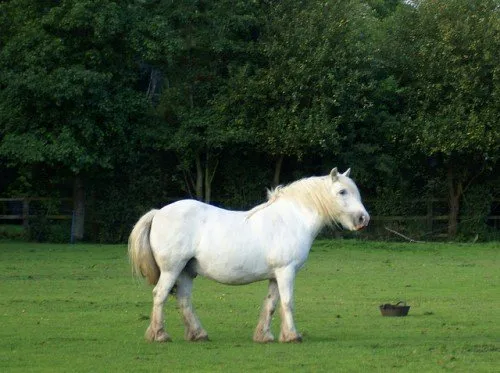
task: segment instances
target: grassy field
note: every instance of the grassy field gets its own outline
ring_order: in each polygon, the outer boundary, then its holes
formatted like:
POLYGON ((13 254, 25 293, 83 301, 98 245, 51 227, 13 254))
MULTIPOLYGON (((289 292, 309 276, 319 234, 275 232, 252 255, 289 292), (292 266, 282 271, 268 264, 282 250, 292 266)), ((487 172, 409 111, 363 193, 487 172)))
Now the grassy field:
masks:
MULTIPOLYGON (((272 372, 432 372, 497 372, 500 365, 500 247, 499 243, 481 244, 417 244, 345 241, 319 241, 314 246, 306 266, 298 275, 296 287, 296 322, 305 339, 302 344, 254 344, 251 337, 268 284, 260 283, 238 287, 223 286, 203 279, 195 281, 194 304, 212 341, 203 343, 185 343, 180 317, 171 299, 167 306, 167 328, 175 342, 166 344, 148 344, 143 338, 151 307, 151 288, 131 278, 125 246, 63 245, 0 242, 0 372, 244 372, 249 371, 272 372), (382 317, 378 308, 380 304, 405 299, 411 307, 409 315, 402 318, 382 317)), ((278 335, 279 317, 275 317, 274 330, 278 335)))

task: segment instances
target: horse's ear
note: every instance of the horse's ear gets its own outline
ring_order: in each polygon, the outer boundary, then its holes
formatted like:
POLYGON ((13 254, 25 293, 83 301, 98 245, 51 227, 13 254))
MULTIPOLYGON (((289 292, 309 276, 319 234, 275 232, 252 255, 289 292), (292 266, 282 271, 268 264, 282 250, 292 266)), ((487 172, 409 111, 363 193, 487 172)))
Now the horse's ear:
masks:
POLYGON ((349 177, 351 170, 349 167, 343 174, 343 176, 349 177))
POLYGON ((338 172, 337 167, 336 167, 332 169, 330 173, 330 176, 333 182, 337 181, 339 176, 338 177, 338 172))

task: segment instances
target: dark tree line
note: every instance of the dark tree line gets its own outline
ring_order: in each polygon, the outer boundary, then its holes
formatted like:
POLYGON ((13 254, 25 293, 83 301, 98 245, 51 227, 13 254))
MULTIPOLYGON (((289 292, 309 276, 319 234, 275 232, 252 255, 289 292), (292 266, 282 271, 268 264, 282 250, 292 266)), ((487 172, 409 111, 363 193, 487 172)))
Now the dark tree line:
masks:
POLYGON ((0 196, 74 197, 74 211, 78 213, 77 236, 94 240, 123 242, 136 218, 150 207, 159 206, 179 197, 192 197, 234 208, 246 208, 263 200, 265 188, 308 175, 325 173, 333 166, 350 167, 365 196, 370 197, 372 213, 405 213, 404 205, 421 196, 446 197, 449 203, 448 235, 455 236, 464 207, 487 214, 493 198, 499 195, 498 159, 500 152, 500 64, 500 4, 498 0, 424 0, 412 2, 393 0, 272 1, 194 1, 130 0, 121 2, 86 0, 13 0, 0 2, 0 196))

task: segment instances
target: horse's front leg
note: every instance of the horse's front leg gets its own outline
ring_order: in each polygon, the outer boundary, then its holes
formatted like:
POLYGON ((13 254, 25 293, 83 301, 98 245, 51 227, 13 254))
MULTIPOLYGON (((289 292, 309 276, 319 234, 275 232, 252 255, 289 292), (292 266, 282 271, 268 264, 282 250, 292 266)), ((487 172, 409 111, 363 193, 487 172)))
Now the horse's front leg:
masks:
POLYGON ((281 318, 282 320, 280 338, 279 337, 280 342, 302 342, 302 336, 297 331, 295 327, 293 316, 294 301, 293 297, 295 274, 295 269, 291 267, 286 267, 276 271, 276 275, 277 283, 281 300, 281 318))
POLYGON ((193 282, 193 278, 185 272, 182 272, 179 276, 177 282, 177 297, 178 305, 184 321, 185 327, 185 339, 189 341, 204 341, 208 340, 207 332, 204 330, 198 318, 194 312, 191 301, 193 282))
POLYGON ((279 299, 279 292, 277 283, 276 279, 270 279, 268 287, 268 293, 264 301, 259 321, 254 333, 253 340, 260 343, 265 343, 274 341, 274 337, 271 331, 271 325, 272 317, 275 311, 277 303, 279 299))

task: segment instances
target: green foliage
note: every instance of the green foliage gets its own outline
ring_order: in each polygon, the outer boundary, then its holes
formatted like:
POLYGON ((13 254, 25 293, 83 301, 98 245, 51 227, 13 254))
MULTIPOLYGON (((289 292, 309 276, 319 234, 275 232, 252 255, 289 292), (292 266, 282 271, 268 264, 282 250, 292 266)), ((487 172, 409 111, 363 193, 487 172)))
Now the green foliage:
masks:
POLYGON ((248 153, 244 159, 237 158, 236 154, 228 155, 224 154, 224 158, 229 160, 220 165, 220 171, 215 181, 217 192, 217 198, 212 201, 216 204, 227 208, 239 210, 252 208, 266 200, 266 187, 269 188, 272 183, 271 169, 269 167, 265 168, 259 166, 265 161, 261 158, 252 157, 248 153))
MULTIPOLYGON (((204 344, 183 341, 183 324, 173 298, 167 300, 165 323, 175 342, 164 344, 147 343, 143 338, 152 305, 151 288, 132 279, 124 245, 71 245, 0 243, 0 307, 2 314, 2 337, 0 341, 0 369, 4 372, 25 372, 27 366, 38 372, 70 371, 75 372, 125 371, 150 372, 166 371, 201 372, 252 371, 278 372, 298 370, 320 372, 394 371, 403 372, 441 372, 445 370, 464 372, 491 372, 496 370, 499 352, 498 333, 498 243, 469 245, 388 243, 341 241, 319 241, 314 245, 307 264, 297 277, 295 311, 297 326, 305 337, 301 345, 273 343, 263 345, 252 342, 252 335, 266 291, 265 282, 242 286, 225 286, 200 278, 196 278, 193 301, 202 323, 212 339, 204 344), (402 300, 411 306, 408 317, 399 318, 382 317, 378 308, 380 304, 402 300)), ((272 332, 278 333, 280 317, 277 311, 272 332)))
POLYGON ((0 226, 0 240, 14 240, 18 242, 19 242, 23 241, 27 239, 27 236, 23 226, 11 224, 3 224, 1 225, 0 226))
POLYGON ((43 215, 39 215, 29 219, 28 238, 30 241, 59 243, 67 243, 71 241, 71 220, 67 221, 55 221, 50 219, 43 215))
POLYGON ((221 106, 229 117, 228 124, 233 131, 247 134, 243 137, 252 140, 261 151, 273 155, 284 155, 300 158, 309 153, 337 154, 342 134, 338 134, 338 127, 350 123, 350 118, 361 118, 365 116, 362 106, 364 92, 370 84, 366 67, 369 63, 367 37, 370 20, 368 12, 356 2, 337 2, 329 4, 314 1, 310 2, 290 2, 272 3, 267 10, 268 16, 256 47, 261 56, 261 63, 248 63, 238 69, 231 70, 229 86, 225 96, 217 99, 226 103, 221 106))
POLYGON ((425 32, 420 36, 418 51, 418 73, 422 76, 414 88, 417 102, 413 131, 417 131, 416 144, 430 154, 441 153, 448 155, 455 153, 468 154, 479 154, 497 153, 500 140, 500 131, 497 124, 499 104, 500 72, 497 62, 500 46, 500 21, 494 9, 499 5, 496 1, 485 0, 473 3, 463 0, 454 1, 424 2, 421 6, 417 20, 418 32, 425 32))
POLYGON ((450 207, 449 236, 455 235, 460 202, 466 186, 486 170, 491 171, 497 161, 500 148, 500 128, 497 123, 500 111, 499 99, 500 85, 498 63, 494 62, 500 57, 500 24, 498 16, 498 2, 490 0, 471 2, 465 0, 439 1, 421 1, 414 5, 401 5, 387 23, 387 45, 383 48, 401 88, 402 109, 397 115, 399 120, 387 129, 393 144, 399 144, 401 151, 408 159, 418 153, 434 160, 443 178, 447 180, 450 207))
POLYGON ((52 215, 59 215, 61 212, 61 201, 57 198, 50 198, 38 201, 31 201, 29 209, 32 216, 28 219, 28 226, 26 234, 29 240, 39 242, 67 243, 71 241, 71 234, 72 220, 68 219, 62 220, 49 218, 52 215))
POLYGON ((473 186, 465 192, 464 198, 464 202, 462 206, 460 226, 460 234, 469 239, 474 238, 484 240, 489 238, 492 233, 486 223, 487 218, 490 214, 493 201, 491 190, 483 185, 476 185, 478 186, 473 186))
POLYGON ((497 122, 499 106, 498 99, 500 85, 498 64, 493 61, 498 60, 500 48, 500 24, 496 13, 497 1, 485 0, 473 3, 463 0, 452 1, 423 1, 416 7, 401 7, 394 21, 391 40, 396 40, 397 45, 390 44, 391 51, 394 47, 400 52, 394 54, 396 68, 401 72, 399 78, 406 87, 404 91, 408 104, 408 120, 402 122, 402 128, 393 128, 399 133, 407 137, 413 148, 426 154, 442 154, 447 157, 457 154, 469 157, 477 154, 487 159, 498 152, 500 134, 497 122))
POLYGON ((138 68, 132 58, 133 52, 127 41, 130 25, 129 14, 126 7, 118 7, 114 2, 76 1, 66 1, 37 8, 35 4, 28 7, 31 12, 20 6, 24 1, 12 1, 3 4, 3 11, 13 17, 11 33, 0 53, 0 66, 2 70, 0 81, 0 120, 3 125, 1 129, 0 155, 14 164, 46 164, 65 167, 76 173, 112 166, 118 154, 128 147, 134 123, 142 119, 147 108, 145 97, 134 89, 138 68))
POLYGON ((127 162, 120 164, 114 172, 110 172, 103 175, 97 175, 88 181, 88 199, 87 204, 89 212, 86 217, 86 229, 88 239, 93 242, 107 243, 126 242, 133 226, 144 213, 152 208, 160 208, 167 203, 172 201, 172 197, 178 195, 180 182, 163 170, 174 168, 173 160, 166 157, 163 159, 159 156, 154 159, 155 168, 147 164, 151 157, 142 157, 134 162, 127 162), (145 189, 149 193, 144 193, 145 189))
POLYGON ((262 199, 264 189, 278 181, 327 172, 333 167, 351 168, 363 195, 375 200, 374 209, 393 214, 413 210, 408 201, 423 194, 449 196, 457 212, 463 191, 477 183, 486 186, 497 172, 500 151, 499 96, 500 25, 497 0, 427 0, 412 2, 395 0, 271 1, 138 1, 14 0, 0 3, 0 195, 71 196, 71 179, 76 175, 87 184, 88 238, 114 242, 124 241, 131 224, 151 205, 160 206, 174 198, 190 196, 211 199, 232 208, 246 208, 262 199), (270 176, 273 166, 284 174, 270 176), (436 180, 441 187, 430 191, 436 180))

